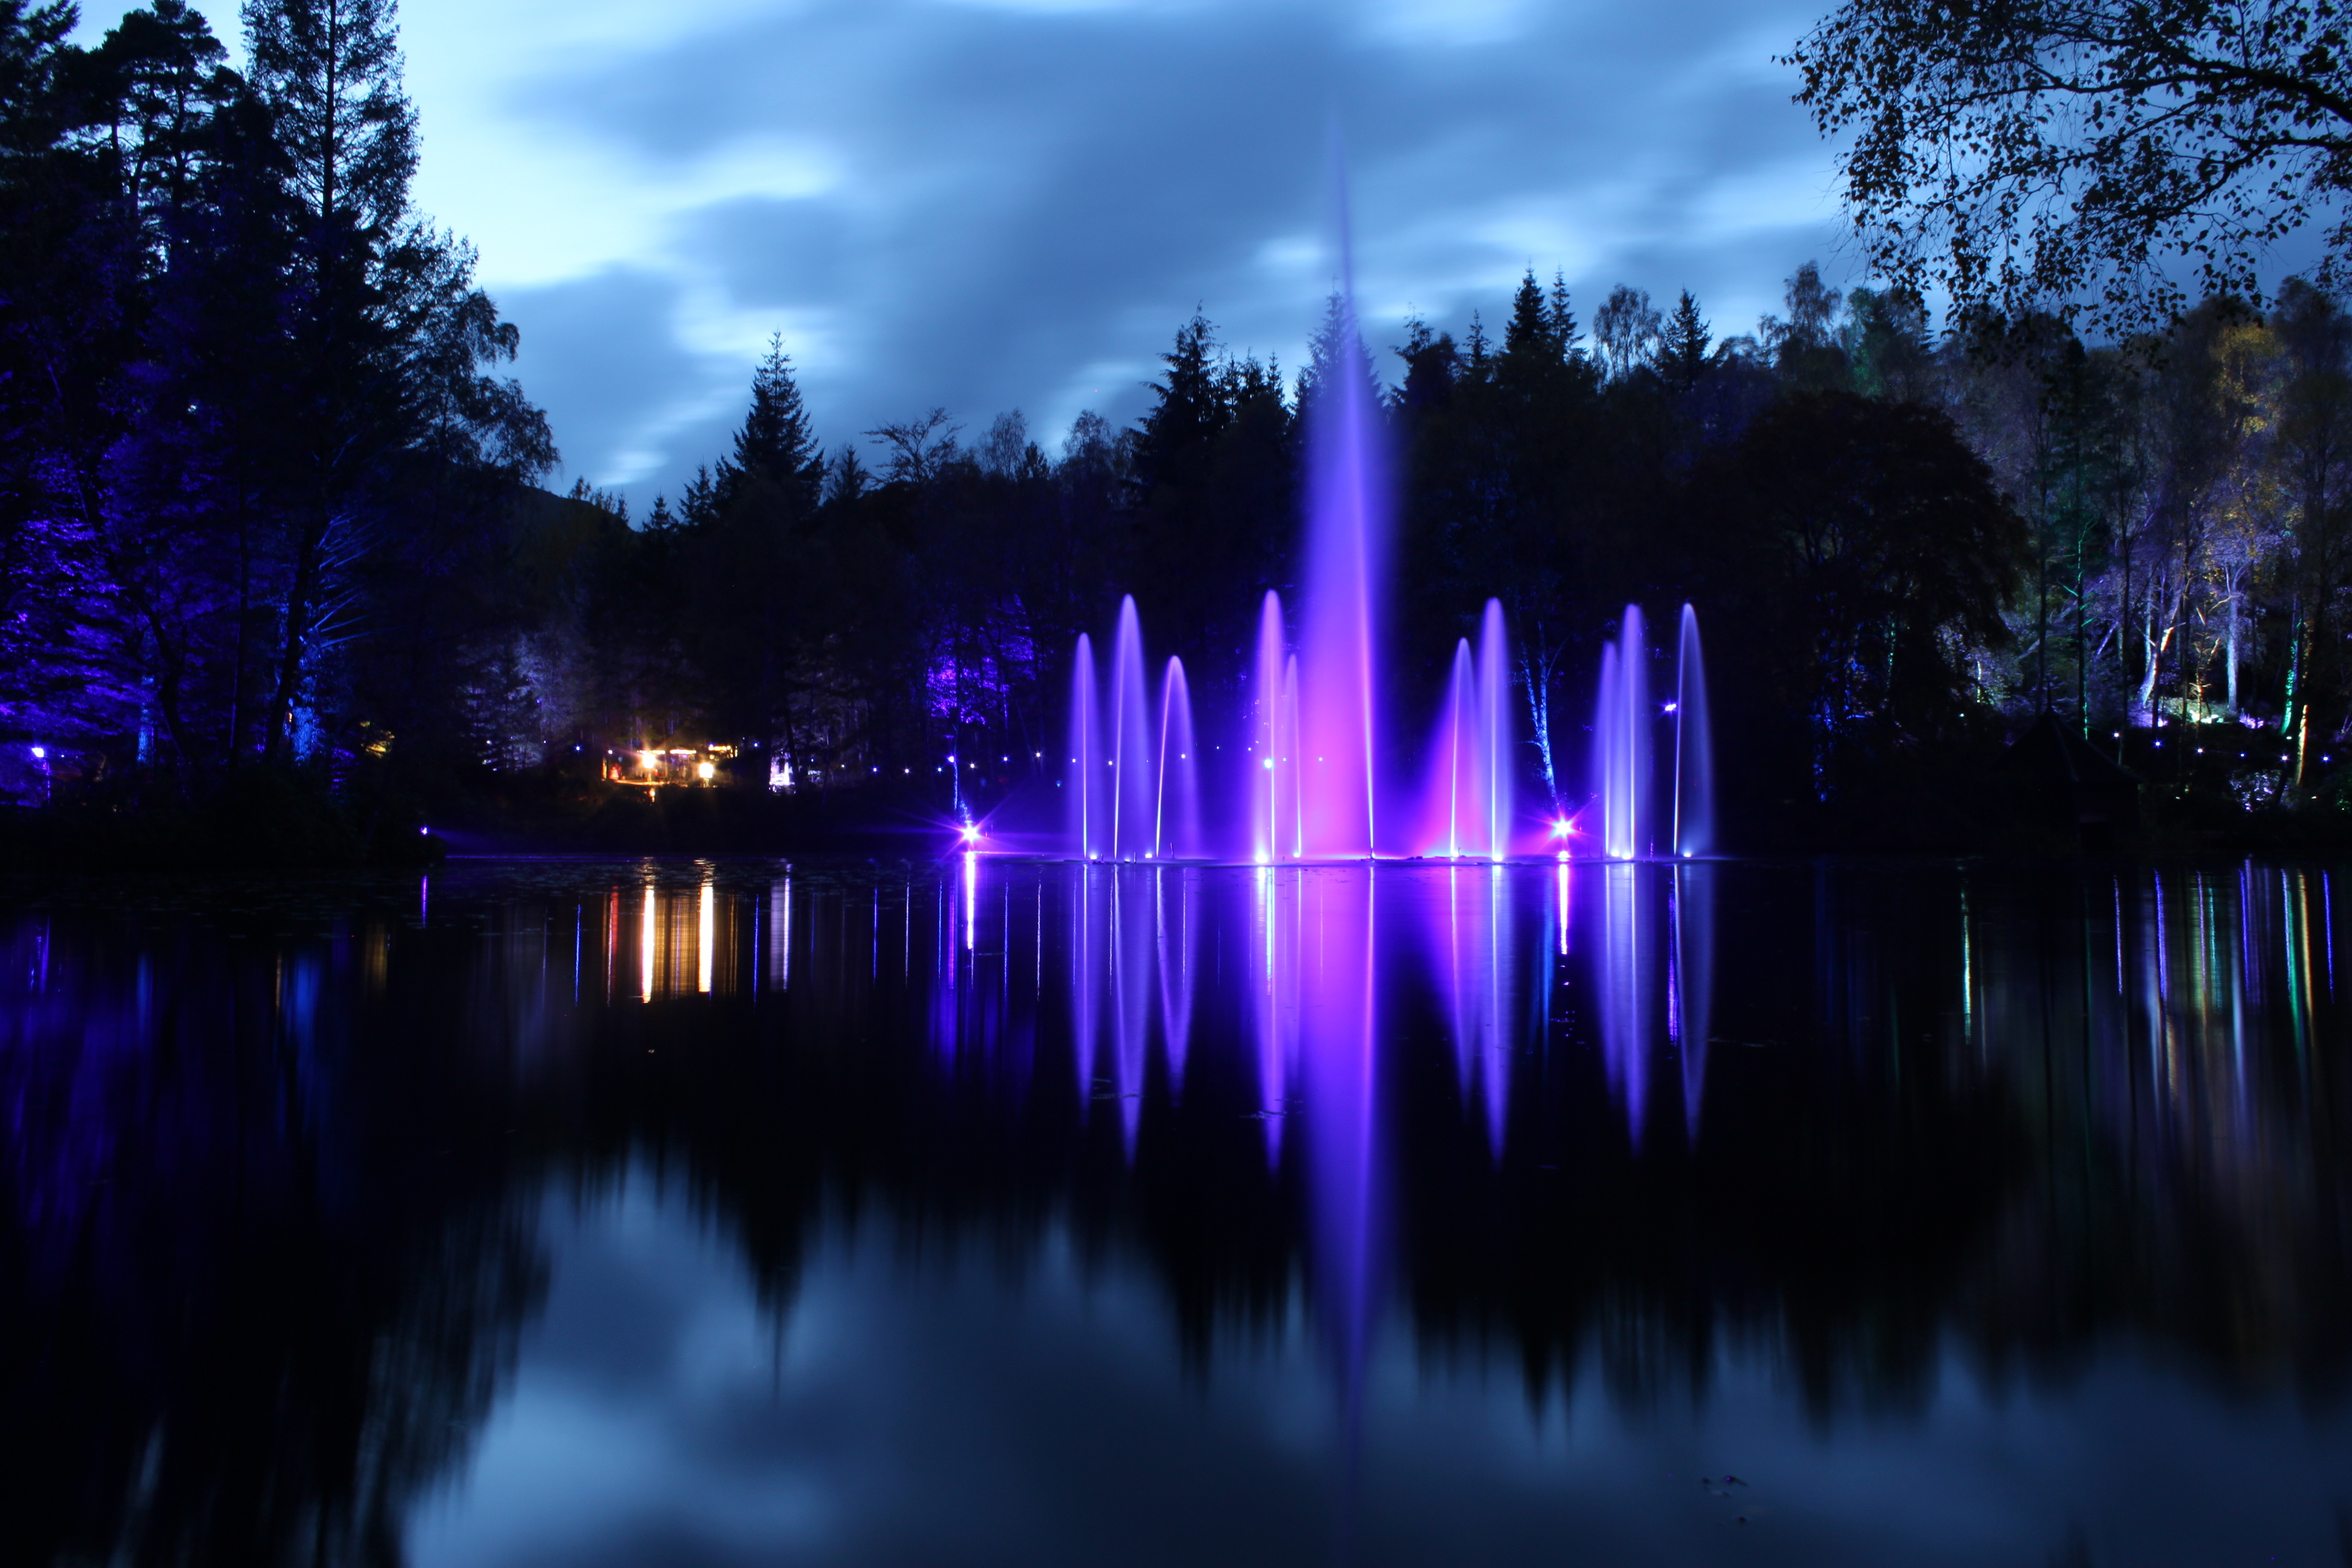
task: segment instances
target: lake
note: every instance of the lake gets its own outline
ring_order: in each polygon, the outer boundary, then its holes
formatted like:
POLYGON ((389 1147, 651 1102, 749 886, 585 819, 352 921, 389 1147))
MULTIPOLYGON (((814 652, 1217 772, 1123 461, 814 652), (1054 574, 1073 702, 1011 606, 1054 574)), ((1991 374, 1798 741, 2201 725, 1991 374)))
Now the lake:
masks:
POLYGON ((1102 868, 955 856, 937 862, 457 862, 425 876, 15 882, 0 889, 0 1111, 8 1119, 0 1304, 0 1510, 22 1562, 444 1564, 2242 1564, 2352 1563, 2352 1036, 2329 868, 2229 863, 2051 867, 1937 861, 1102 868))

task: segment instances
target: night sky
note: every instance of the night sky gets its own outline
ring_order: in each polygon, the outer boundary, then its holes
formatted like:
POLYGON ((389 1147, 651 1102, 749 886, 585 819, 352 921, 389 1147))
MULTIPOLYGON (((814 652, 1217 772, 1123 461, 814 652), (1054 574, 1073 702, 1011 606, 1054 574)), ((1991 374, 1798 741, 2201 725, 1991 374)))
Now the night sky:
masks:
MULTIPOLYGON (((1794 72, 1774 63, 1822 6, 1732 0, 1638 5, 1488 0, 407 0, 399 17, 423 136, 416 207, 479 247, 481 278, 524 335, 519 375, 552 420, 563 458, 557 477, 622 489, 638 511, 723 449, 770 332, 781 330, 827 447, 940 405, 975 437, 999 411, 1018 407, 1050 451, 1083 407, 1132 419, 1177 325, 1199 306, 1230 345, 1296 364, 1334 271, 1330 151, 1336 123, 1350 173, 1360 299, 1374 346, 1396 343, 1411 313, 1458 332, 1475 307, 1496 328, 1520 273, 1565 271, 1586 322, 1613 283, 1696 293, 1717 334, 1751 331, 1798 262, 1817 257, 1832 282, 1851 281, 1827 148, 1790 99, 1794 72)), ((121 12, 106 0, 85 9, 82 37, 92 41, 121 12)), ((237 56, 235 5, 200 0, 237 56)))

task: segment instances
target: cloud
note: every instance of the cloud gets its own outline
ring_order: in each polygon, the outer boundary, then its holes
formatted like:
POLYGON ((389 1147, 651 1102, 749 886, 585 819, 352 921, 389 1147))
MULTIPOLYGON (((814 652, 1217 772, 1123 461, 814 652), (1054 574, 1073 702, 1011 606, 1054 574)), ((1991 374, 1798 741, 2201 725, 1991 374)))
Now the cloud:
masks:
POLYGON ((1712 0, 1637 7, 1517 0, 694 0, 670 5, 407 0, 403 34, 425 135, 419 206, 479 243, 483 277, 524 327, 523 384, 550 411, 571 472, 626 485, 639 507, 719 451, 770 331, 784 331, 823 438, 834 446, 938 404, 972 428, 1017 405, 1048 447, 1082 406, 1132 418, 1176 326, 1200 306, 1231 343, 1297 363, 1334 270, 1329 256, 1332 126, 1346 144, 1360 295, 1373 334, 1395 342, 1409 310, 1457 331, 1475 308, 1495 318, 1523 268, 1560 269, 1590 304, 1620 279, 1668 297, 1687 285, 1726 331, 1776 306, 1782 279, 1810 255, 1840 274, 1831 160, 1769 57, 1802 33, 1818 7, 1712 0))
POLYGON ((714 368, 679 342, 672 325, 681 291, 675 280, 656 273, 614 268, 574 281, 499 292, 500 310, 522 332, 520 367, 528 392, 547 410, 563 452, 565 470, 599 485, 625 486, 659 475, 675 433, 713 422, 719 412, 714 395, 714 368))

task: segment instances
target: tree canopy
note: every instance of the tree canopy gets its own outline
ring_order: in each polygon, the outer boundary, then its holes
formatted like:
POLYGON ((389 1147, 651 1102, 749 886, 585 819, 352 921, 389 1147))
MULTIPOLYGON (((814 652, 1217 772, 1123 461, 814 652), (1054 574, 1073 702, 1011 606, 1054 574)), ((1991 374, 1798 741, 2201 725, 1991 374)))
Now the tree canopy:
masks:
POLYGON ((2316 280, 2333 286, 2352 236, 2352 66, 2339 0, 1848 0, 1798 42, 1788 59, 1803 72, 1798 97, 1827 135, 1853 135, 1841 161, 1846 203, 1875 273, 1921 292, 1947 294, 1957 314, 2083 306, 2108 330, 2145 328, 2179 313, 2198 295, 2233 294, 2260 301, 2266 249, 2310 224, 2321 225, 2328 254, 2316 280))

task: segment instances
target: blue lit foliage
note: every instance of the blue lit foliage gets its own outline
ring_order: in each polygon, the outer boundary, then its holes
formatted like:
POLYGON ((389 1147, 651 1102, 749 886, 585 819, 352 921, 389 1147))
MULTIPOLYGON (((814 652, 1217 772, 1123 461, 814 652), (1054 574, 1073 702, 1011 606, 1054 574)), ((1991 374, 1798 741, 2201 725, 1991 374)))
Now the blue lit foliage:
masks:
POLYGON ((249 78, 230 71, 203 17, 175 0, 131 13, 92 50, 65 43, 70 11, 0 0, 0 219, 12 237, 0 260, 0 728, 90 742, 137 734, 160 773, 191 789, 242 760, 303 762, 363 753, 363 735, 425 730, 494 616, 446 587, 496 549, 518 484, 553 460, 544 418, 489 368, 514 353, 516 335, 472 281, 473 252, 406 211, 415 131, 386 7, 373 0, 283 0, 247 6, 249 78))

